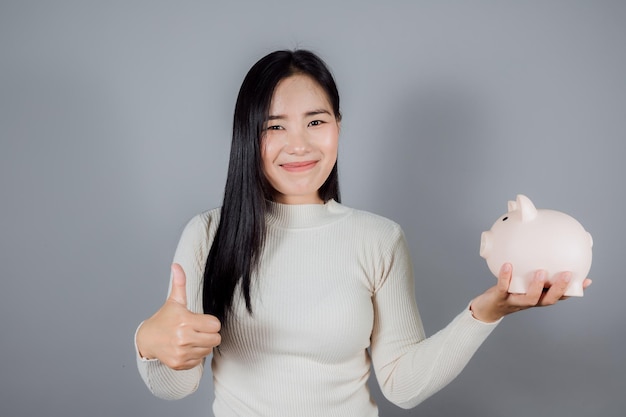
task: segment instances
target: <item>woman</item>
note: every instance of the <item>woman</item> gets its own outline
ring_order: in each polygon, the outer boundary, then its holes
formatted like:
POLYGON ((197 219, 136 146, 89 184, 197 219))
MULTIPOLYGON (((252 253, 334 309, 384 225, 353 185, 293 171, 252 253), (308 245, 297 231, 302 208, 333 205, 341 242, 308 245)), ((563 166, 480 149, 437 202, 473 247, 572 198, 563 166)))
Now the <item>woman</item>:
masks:
POLYGON ((375 416, 379 414, 366 386, 372 364, 382 390, 389 400, 402 407, 411 408, 453 380, 504 315, 533 306, 553 304, 563 297, 570 275, 564 272, 554 284, 544 291, 544 273, 539 270, 527 294, 507 294, 512 266, 503 265, 497 284, 473 300, 446 328, 426 339, 414 297, 412 267, 402 229, 390 220, 341 205, 337 174, 337 149, 341 118, 337 88, 324 62, 306 50, 272 52, 254 65, 244 79, 235 108, 232 146, 223 206, 194 217, 184 229, 174 259, 169 297, 156 314, 139 325, 136 335, 138 366, 143 379, 155 396, 177 399, 196 391, 207 357, 213 352, 211 363, 215 389, 215 416, 375 416))

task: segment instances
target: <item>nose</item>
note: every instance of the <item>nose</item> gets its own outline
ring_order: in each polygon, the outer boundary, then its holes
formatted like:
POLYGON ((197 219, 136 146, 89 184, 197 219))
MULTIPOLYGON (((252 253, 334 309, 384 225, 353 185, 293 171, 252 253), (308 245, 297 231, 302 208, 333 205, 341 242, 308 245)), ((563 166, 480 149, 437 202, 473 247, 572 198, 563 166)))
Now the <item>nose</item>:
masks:
POLYGON ((311 148, 310 139, 306 129, 300 129, 296 130, 291 130, 286 136, 287 142, 286 140, 285 150, 287 153, 295 155, 301 155, 305 154, 309 152, 311 148))

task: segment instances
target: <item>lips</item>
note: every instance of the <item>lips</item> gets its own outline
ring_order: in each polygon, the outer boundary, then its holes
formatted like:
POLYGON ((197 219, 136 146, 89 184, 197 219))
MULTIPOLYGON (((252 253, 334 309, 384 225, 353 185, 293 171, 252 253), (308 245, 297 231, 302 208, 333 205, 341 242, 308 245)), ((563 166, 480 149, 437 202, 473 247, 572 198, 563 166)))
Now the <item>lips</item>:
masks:
POLYGON ((305 171, 314 167, 318 162, 319 161, 302 161, 298 162, 294 162, 282 164, 279 165, 285 170, 291 172, 298 172, 305 171))

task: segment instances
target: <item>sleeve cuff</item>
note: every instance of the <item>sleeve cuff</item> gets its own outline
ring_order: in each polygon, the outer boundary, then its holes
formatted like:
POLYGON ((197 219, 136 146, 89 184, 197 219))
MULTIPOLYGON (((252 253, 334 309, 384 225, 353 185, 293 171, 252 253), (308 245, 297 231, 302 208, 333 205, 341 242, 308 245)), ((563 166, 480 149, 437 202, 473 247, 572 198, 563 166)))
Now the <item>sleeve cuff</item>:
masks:
POLYGON ((480 323, 486 326, 491 326, 495 327, 497 325, 503 320, 504 316, 497 320, 493 322, 487 322, 477 319, 474 315, 471 309, 471 307, 472 301, 470 301, 467 306, 465 310, 465 314, 472 318, 471 319, 477 323, 480 323))

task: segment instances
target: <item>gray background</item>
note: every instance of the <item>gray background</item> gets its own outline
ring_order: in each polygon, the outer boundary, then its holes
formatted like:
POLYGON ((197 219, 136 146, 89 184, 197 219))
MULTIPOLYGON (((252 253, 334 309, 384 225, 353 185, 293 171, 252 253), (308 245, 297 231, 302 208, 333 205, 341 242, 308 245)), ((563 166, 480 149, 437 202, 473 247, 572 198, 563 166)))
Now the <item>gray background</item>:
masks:
POLYGON ((386 402, 374 388, 383 416, 623 416, 626 405, 624 238, 626 81, 626 5, 618 1, 532 1, 356 2, 314 1, 230 2, 172 1, 43 2, 0 1, 0 257, 2 272, 0 296, 0 416, 208 416, 212 399, 210 374, 206 375, 198 393, 182 401, 168 402, 151 396, 136 372, 132 338, 138 322, 152 314, 164 301, 171 259, 183 225, 194 214, 220 204, 225 179, 233 103, 245 72, 260 57, 275 49, 302 47, 316 51, 331 65, 340 89, 344 118, 340 149, 340 173, 345 204, 388 216, 403 225, 414 257, 417 280, 416 295, 429 335, 444 326, 475 296, 495 282, 478 253, 480 232, 489 228, 518 192, 527 194, 539 208, 561 209, 579 219, 594 236, 593 285, 583 298, 510 316, 497 328, 457 380, 414 410, 404 411, 386 402))

